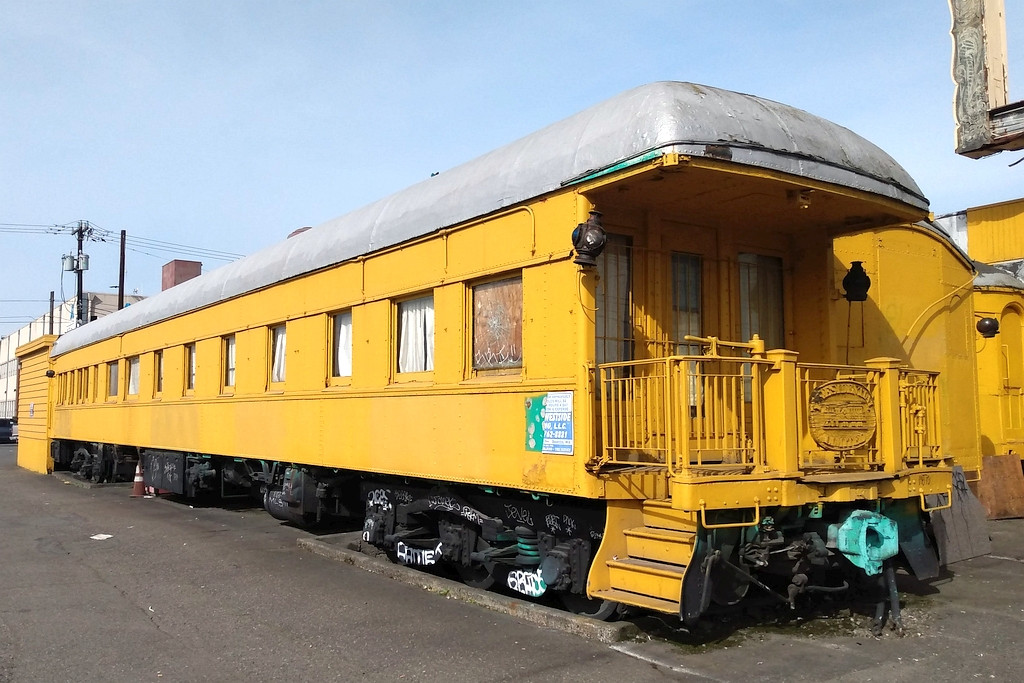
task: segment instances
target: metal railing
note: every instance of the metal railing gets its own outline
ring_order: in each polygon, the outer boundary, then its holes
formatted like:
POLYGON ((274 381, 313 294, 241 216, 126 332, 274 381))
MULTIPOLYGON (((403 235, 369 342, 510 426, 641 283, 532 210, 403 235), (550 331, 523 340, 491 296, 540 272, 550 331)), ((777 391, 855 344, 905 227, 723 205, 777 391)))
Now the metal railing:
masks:
POLYGON ((759 462, 758 457, 763 451, 763 397, 761 376, 769 362, 751 359, 691 356, 674 356, 655 360, 602 364, 600 368, 603 462, 610 464, 642 464, 667 466, 675 475, 689 469, 713 471, 749 471, 759 462))
POLYGON ((894 358, 869 361, 866 367, 796 363, 796 353, 780 350, 765 353, 759 339, 745 345, 707 339, 707 355, 690 355, 600 364, 598 369, 601 446, 591 468, 610 466, 650 466, 664 468, 675 477, 692 478, 725 475, 758 477, 768 473, 894 472, 909 468, 941 465, 942 456, 936 373, 902 368, 894 358), (751 355, 738 357, 721 355, 721 348, 746 350, 751 355))
POLYGON ((711 350, 717 355, 701 356, 681 355, 649 360, 600 364, 602 451, 600 463, 613 465, 640 464, 665 466, 675 475, 689 471, 712 472, 748 472, 761 463, 760 456, 764 452, 763 375, 770 363, 763 359, 718 356, 719 346, 749 349, 750 344, 711 341, 711 350))
POLYGON ((941 438, 937 383, 939 373, 902 369, 899 372, 899 399, 901 438, 904 448, 903 459, 905 467, 925 466, 933 463, 941 458, 941 438))

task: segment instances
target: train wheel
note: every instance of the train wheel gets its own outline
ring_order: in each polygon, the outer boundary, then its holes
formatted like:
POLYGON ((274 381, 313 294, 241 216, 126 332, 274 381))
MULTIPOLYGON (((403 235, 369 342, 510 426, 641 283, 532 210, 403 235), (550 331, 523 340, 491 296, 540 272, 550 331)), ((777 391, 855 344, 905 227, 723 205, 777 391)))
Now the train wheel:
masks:
MULTIPOLYGON (((462 581, 471 587, 484 590, 491 588, 496 582, 495 572, 496 562, 475 562, 467 566, 460 563, 455 566, 462 581)), ((491 547, 488 542, 478 537, 476 547, 476 552, 483 552, 491 547)))
POLYGON ((584 595, 560 591, 559 596, 565 608, 572 613, 603 621, 610 620, 617 614, 620 604, 612 601, 597 599, 591 599, 584 595))

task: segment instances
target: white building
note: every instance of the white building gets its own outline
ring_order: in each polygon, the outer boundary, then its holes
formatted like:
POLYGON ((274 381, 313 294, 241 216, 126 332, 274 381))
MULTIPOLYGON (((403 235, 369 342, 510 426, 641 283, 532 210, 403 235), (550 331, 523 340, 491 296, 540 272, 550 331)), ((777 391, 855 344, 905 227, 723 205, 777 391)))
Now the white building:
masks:
MULTIPOLYGON (((15 355, 16 348, 51 332, 59 336, 76 326, 75 314, 75 297, 64 302, 57 304, 50 313, 42 315, 23 327, 0 339, 0 418, 12 418, 16 416, 17 405, 18 362, 15 355)), ((85 292, 86 320, 94 320, 116 310, 117 306, 117 295, 108 293, 85 292)), ((125 295, 125 305, 139 301, 145 297, 134 295, 125 295)))

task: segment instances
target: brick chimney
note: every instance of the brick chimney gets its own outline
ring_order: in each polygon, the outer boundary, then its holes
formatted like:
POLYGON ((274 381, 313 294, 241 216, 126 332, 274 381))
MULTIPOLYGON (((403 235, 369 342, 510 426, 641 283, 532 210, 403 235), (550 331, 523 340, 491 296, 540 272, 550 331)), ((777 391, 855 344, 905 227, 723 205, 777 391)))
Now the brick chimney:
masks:
POLYGON ((162 268, 162 290, 166 290, 176 285, 201 275, 202 263, 197 261, 177 260, 177 259, 165 264, 162 268))

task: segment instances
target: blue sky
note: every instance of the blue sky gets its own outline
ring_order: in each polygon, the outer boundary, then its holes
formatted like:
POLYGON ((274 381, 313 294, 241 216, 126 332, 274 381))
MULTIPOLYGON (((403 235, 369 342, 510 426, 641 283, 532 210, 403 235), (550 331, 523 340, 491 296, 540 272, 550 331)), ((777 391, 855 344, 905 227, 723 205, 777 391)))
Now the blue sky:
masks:
MULTIPOLYGON (((790 104, 844 125, 884 148, 912 174, 938 214, 1024 196, 1024 164, 1009 168, 1024 152, 971 161, 954 154, 948 6, 940 0, 591 2, 388 2, 211 0, 86 1, 0 0, 0 224, 52 225, 84 219, 110 231, 229 252, 248 253, 283 239, 294 228, 323 222, 493 149, 627 89, 656 80, 683 80, 740 91, 790 104)), ((0 336, 43 312, 49 291, 73 295, 73 277, 61 279, 60 256, 75 247, 71 235, 0 233, 0 336)), ((1024 26, 1024 0, 1007 0, 1011 99, 1024 101, 1024 26)), ((160 290, 160 267, 175 253, 128 251, 126 287, 148 295, 160 290)), ((106 292, 117 283, 117 246, 90 242, 86 289, 106 292)), ((224 262, 201 258, 207 270, 224 262)))

